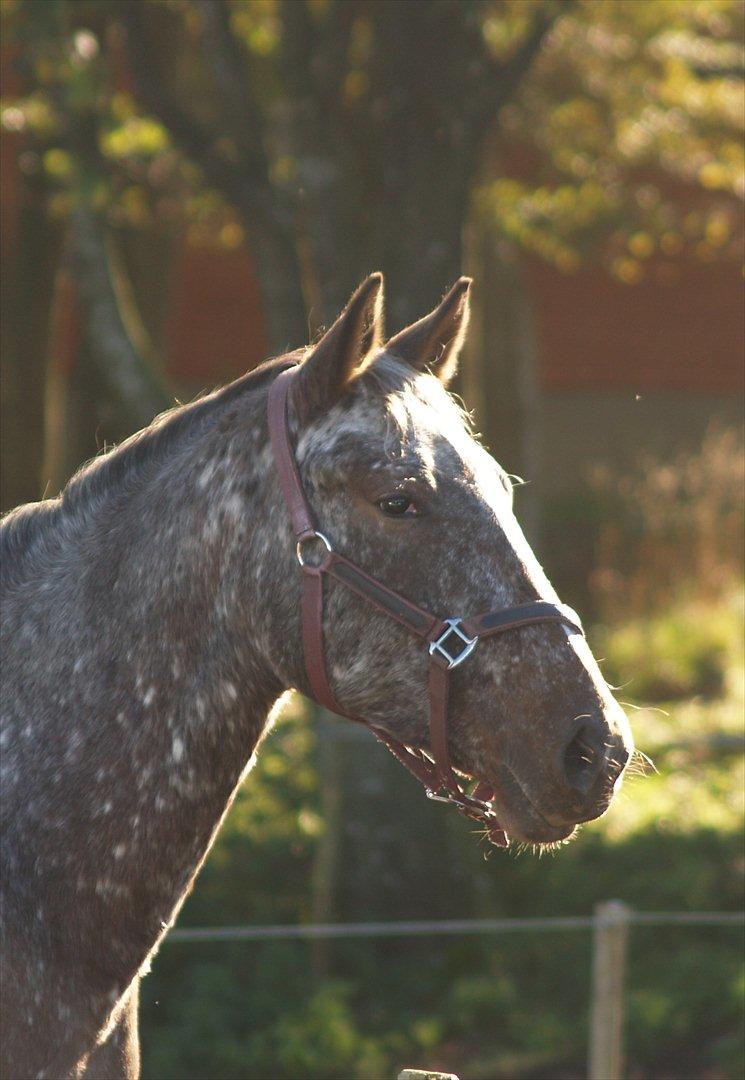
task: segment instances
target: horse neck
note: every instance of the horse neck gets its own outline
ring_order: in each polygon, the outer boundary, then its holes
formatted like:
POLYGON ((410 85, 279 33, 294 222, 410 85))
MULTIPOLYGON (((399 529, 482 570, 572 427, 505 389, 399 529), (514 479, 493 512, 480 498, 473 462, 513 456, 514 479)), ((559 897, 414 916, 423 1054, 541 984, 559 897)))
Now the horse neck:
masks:
POLYGON ((241 461, 231 460, 230 443, 214 424, 185 449, 150 470, 144 479, 118 490, 60 524, 56 542, 47 543, 23 589, 16 589, 3 606, 7 633, 4 669, 10 708, 7 802, 11 823, 11 862, 21 889, 57 905, 61 891, 81 930, 69 940, 88 941, 85 922, 102 918, 101 904, 122 929, 117 947, 125 970, 143 961, 142 943, 154 943, 186 894, 266 724, 267 712, 283 688, 257 644, 262 629, 249 619, 257 578, 240 572, 242 547, 267 546, 261 532, 259 428, 249 418, 241 440, 241 461))

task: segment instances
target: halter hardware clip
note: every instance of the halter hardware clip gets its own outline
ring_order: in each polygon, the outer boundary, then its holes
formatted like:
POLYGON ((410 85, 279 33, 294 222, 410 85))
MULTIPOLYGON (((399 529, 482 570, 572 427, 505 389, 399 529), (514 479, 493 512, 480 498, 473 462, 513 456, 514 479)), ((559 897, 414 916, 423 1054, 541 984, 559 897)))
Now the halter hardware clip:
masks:
POLYGON ((425 793, 427 798, 433 801, 451 804, 461 808, 466 808, 467 804, 448 793, 442 795, 430 789, 425 789, 425 793))
POLYGON ((438 638, 431 642, 429 646, 429 655, 440 657, 445 660, 447 669, 449 670, 459 665, 470 655, 478 642, 478 636, 471 638, 461 629, 461 620, 456 618, 449 618, 444 620, 445 628, 438 638), (455 635, 462 644, 462 648, 454 655, 445 647, 451 635, 455 635))
POLYGON ((450 804, 455 806, 470 816, 477 816, 485 821, 498 818, 492 806, 480 799, 476 799, 472 796, 466 801, 448 792, 441 794, 430 789, 425 789, 426 797, 433 801, 450 804))

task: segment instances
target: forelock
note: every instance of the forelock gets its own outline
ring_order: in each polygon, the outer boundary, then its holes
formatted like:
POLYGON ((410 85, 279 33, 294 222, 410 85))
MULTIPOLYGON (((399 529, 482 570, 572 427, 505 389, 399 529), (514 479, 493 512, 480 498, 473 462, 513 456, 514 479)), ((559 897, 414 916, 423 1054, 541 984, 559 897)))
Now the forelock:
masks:
POLYGON ((431 474, 434 467, 438 444, 451 456, 448 471, 459 468, 456 461, 469 471, 473 463, 483 452, 474 439, 470 416, 456 398, 448 392, 437 377, 427 373, 420 373, 392 353, 380 352, 364 367, 354 382, 352 395, 342 399, 300 436, 297 450, 301 459, 326 462, 355 447, 371 449, 375 446, 378 436, 382 436, 382 460, 399 461, 410 458, 431 474))
POLYGON ((436 376, 415 371, 411 366, 391 353, 381 352, 367 367, 361 377, 361 383, 378 396, 384 396, 393 421, 398 424, 403 435, 411 428, 423 425, 441 430, 446 437, 456 439, 474 435, 471 416, 460 402, 447 390, 436 376), (434 415, 428 418, 425 409, 431 410, 434 415))

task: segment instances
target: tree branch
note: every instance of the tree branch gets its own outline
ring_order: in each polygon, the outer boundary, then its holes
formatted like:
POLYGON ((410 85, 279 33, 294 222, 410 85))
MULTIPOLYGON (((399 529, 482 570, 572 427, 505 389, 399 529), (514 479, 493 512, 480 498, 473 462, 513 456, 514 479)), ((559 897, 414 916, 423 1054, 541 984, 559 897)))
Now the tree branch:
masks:
POLYGON ((296 97, 309 102, 314 109, 317 119, 339 113, 344 80, 348 70, 347 55, 352 25, 361 10, 359 0, 335 0, 324 13, 317 16, 325 21, 321 29, 311 16, 308 5, 291 0, 281 0, 280 10, 282 19, 284 54, 288 84, 293 90, 296 97))
POLYGON ((162 123, 190 158, 201 167, 206 179, 235 207, 248 224, 259 218, 265 227, 276 229, 278 225, 276 208, 268 192, 261 155, 254 145, 248 153, 245 145, 240 148, 245 152, 232 157, 225 147, 220 134, 216 137, 198 123, 175 99, 166 86, 145 24, 144 10, 147 6, 140 0, 125 0, 124 13, 131 44, 129 56, 138 95, 144 107, 162 123))
POLYGON ((229 7, 225 0, 198 0, 198 8, 203 16, 204 40, 211 63, 211 69, 221 106, 221 117, 238 149, 243 183, 249 181, 264 200, 270 199, 269 213, 272 218, 278 216, 274 203, 275 196, 269 177, 269 164, 265 149, 265 134, 260 111, 252 86, 249 66, 231 28, 229 7))
MULTIPOLYGON (((220 192, 241 217, 250 242, 264 299, 270 347, 277 352, 306 339, 305 309, 291 216, 277 197, 270 180, 263 148, 256 140, 258 109, 252 103, 246 125, 253 125, 253 139, 242 138, 233 155, 226 151, 222 139, 214 139, 176 100, 161 77, 158 62, 145 24, 143 0, 125 0, 123 9, 130 38, 129 57, 139 97, 144 107, 166 127, 174 140, 191 159, 202 168, 206 181, 220 192)), ((222 99, 230 101, 229 114, 235 120, 241 112, 240 102, 251 100, 245 88, 241 88, 237 65, 241 62, 236 43, 227 41, 232 37, 226 6, 222 3, 205 7, 211 17, 207 24, 215 31, 211 44, 220 59, 215 76, 222 99)))
POLYGON ((126 330, 119 308, 108 261, 103 223, 89 208, 81 204, 71 214, 70 253, 72 269, 78 286, 90 356, 99 369, 103 380, 122 407, 129 425, 135 430, 150 422, 156 414, 171 406, 172 399, 166 388, 133 345, 126 330))
POLYGON ((472 114, 476 122, 477 140, 490 119, 496 119, 499 112, 514 95, 539 53, 549 32, 559 17, 563 15, 574 6, 575 0, 563 0, 560 6, 546 4, 537 10, 532 26, 524 39, 507 61, 501 62, 485 53, 483 40, 480 41, 480 51, 484 67, 479 74, 480 89, 475 93, 472 114))

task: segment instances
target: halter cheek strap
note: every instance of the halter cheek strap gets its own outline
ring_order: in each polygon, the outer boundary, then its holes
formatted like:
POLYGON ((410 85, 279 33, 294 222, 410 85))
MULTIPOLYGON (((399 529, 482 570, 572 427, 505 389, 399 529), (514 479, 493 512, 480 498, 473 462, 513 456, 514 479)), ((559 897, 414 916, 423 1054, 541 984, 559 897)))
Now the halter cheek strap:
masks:
POLYGON ((335 550, 325 535, 316 528, 315 518, 306 496, 291 444, 287 420, 287 398, 297 368, 293 366, 282 371, 271 385, 268 400, 268 427, 276 469, 296 539, 296 554, 302 574, 301 610, 303 649, 308 681, 313 698, 331 711, 367 725, 407 769, 422 782, 429 798, 454 804, 462 814, 484 825, 491 842, 504 847, 508 843, 491 804, 494 793, 486 783, 477 783, 471 792, 465 791, 451 767, 448 740, 448 708, 451 671, 466 660, 482 638, 534 623, 559 622, 582 635, 581 622, 572 608, 539 600, 462 619, 437 617, 381 583, 335 550), (336 699, 328 681, 323 633, 324 581, 327 577, 344 586, 419 638, 430 655, 429 688, 429 752, 402 743, 372 724, 347 712, 336 699), (309 561, 311 548, 315 549, 313 562, 309 561))

